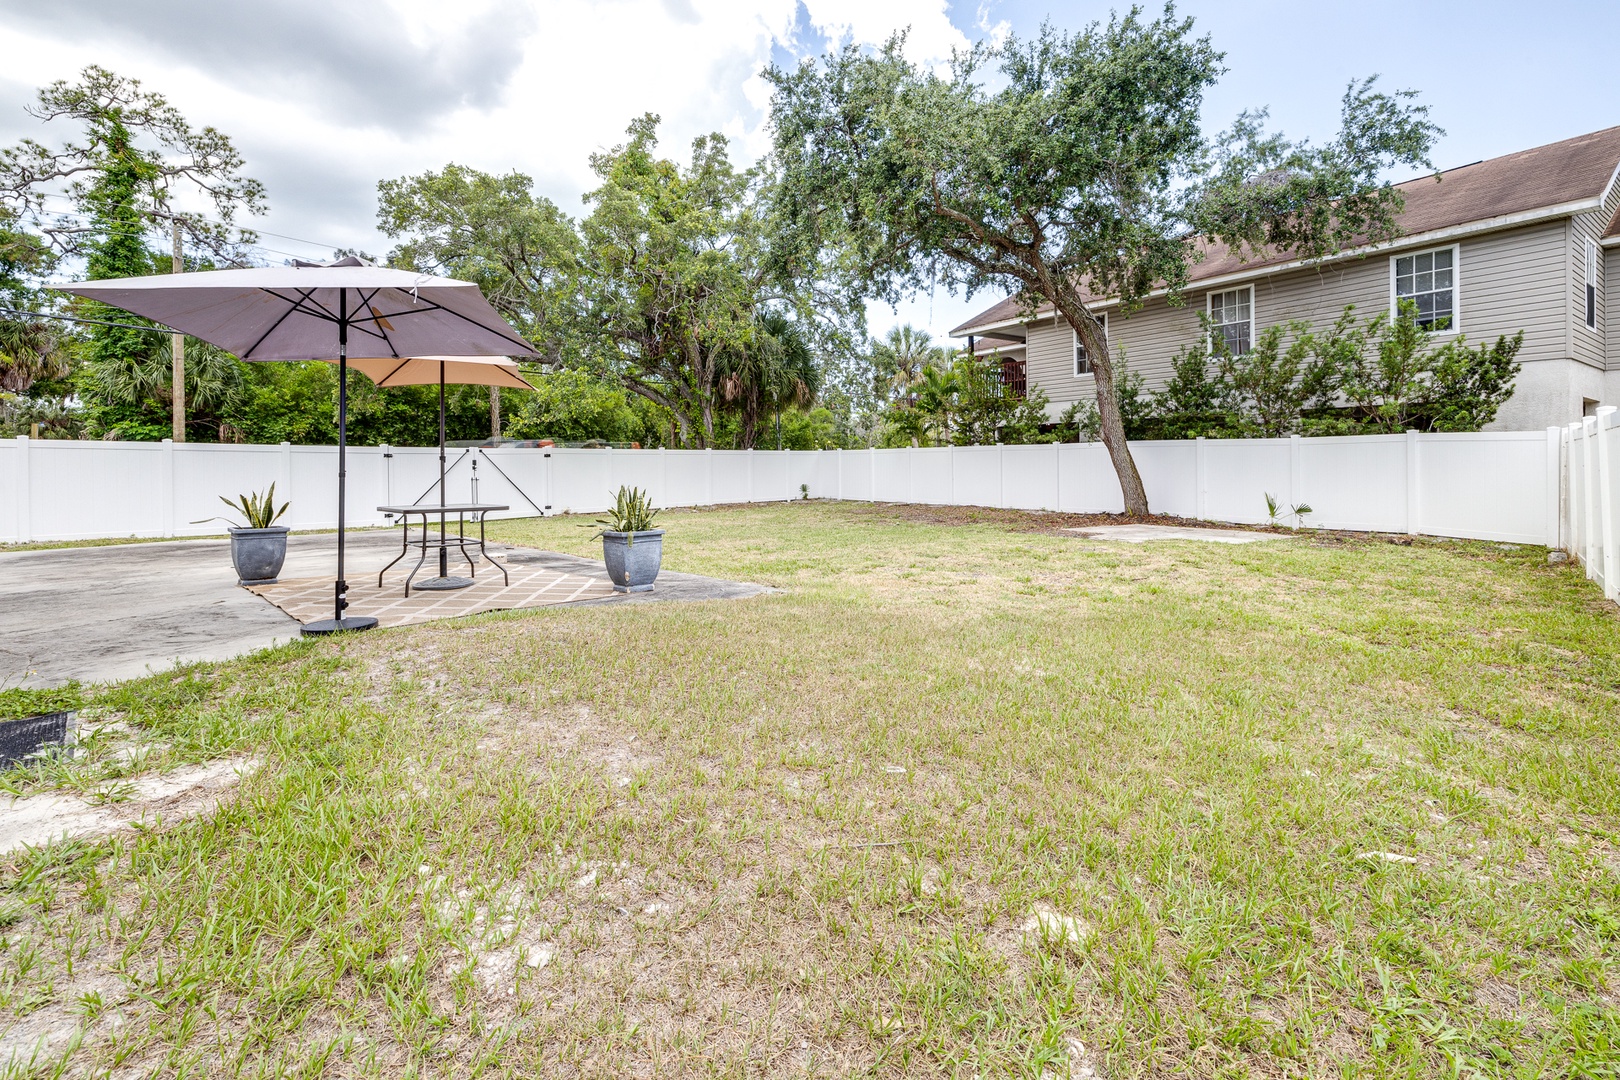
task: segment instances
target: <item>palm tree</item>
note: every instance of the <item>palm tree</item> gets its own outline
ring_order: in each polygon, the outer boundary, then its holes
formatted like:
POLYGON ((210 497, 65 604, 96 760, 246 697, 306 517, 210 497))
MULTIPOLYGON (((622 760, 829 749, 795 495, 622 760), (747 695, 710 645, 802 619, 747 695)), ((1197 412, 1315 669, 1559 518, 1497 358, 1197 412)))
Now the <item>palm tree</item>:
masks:
POLYGON ((943 364, 946 351, 933 345, 927 333, 908 325, 891 329, 884 341, 874 343, 872 350, 873 361, 879 377, 896 400, 907 405, 915 405, 915 389, 922 381, 925 369, 943 364))
MULTIPOLYGON (((144 355, 94 360, 88 366, 87 395, 92 405, 137 407, 160 406, 166 410, 172 397, 172 346, 170 336, 164 335, 159 343, 144 355)), ((188 337, 185 344, 185 393, 188 406, 201 414, 218 413, 227 409, 238 400, 243 382, 242 365, 236 358, 210 344, 188 337)), ((200 416, 193 418, 194 422, 203 422, 200 416)))
POLYGON ((35 382, 46 379, 61 379, 68 371, 67 357, 60 338, 55 328, 43 320, 0 318, 0 391, 25 395, 35 382))
POLYGON ((940 434, 939 444, 942 445, 949 440, 951 416, 955 409, 960 383, 954 371, 931 365, 923 368, 916 392, 916 409, 935 420, 940 434))
POLYGON ((780 443, 780 413, 783 408, 810 406, 821 390, 821 372, 812 350, 799 327, 785 315, 773 311, 757 316, 747 346, 729 351, 722 359, 719 385, 722 398, 740 411, 738 448, 754 449, 768 416, 776 415, 780 443))

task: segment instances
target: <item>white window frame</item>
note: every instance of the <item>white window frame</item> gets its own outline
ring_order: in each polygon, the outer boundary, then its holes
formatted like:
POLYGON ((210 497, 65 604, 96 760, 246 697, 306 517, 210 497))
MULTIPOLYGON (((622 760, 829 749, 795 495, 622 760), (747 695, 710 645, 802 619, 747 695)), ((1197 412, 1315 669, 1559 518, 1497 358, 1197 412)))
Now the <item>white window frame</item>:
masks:
POLYGON ((1388 274, 1389 306, 1389 317, 1392 322, 1398 315, 1397 278, 1397 260, 1449 249, 1452 253, 1452 313, 1449 326, 1442 330, 1430 330, 1426 332, 1439 335, 1454 335, 1461 332, 1462 327, 1461 268, 1460 243, 1404 251, 1390 256, 1388 274))
MULTIPOLYGON (((1083 346, 1078 336, 1078 332, 1071 327, 1072 345, 1071 353, 1072 367, 1072 374, 1074 378, 1093 377, 1093 372, 1089 365, 1089 356, 1085 361, 1088 365, 1085 371, 1081 370, 1081 353, 1083 346)), ((1095 317, 1102 326, 1105 345, 1108 341, 1108 317, 1106 312, 1095 313, 1095 317)))
POLYGON ((1598 278, 1601 273, 1598 246, 1593 238, 1585 238, 1585 271, 1581 301, 1583 306, 1580 321, 1582 325, 1595 332, 1597 331, 1597 311, 1600 298, 1598 294, 1598 278))
POLYGON ((1213 322, 1213 301, 1216 296, 1223 296, 1233 293, 1247 291, 1249 295, 1249 342, 1248 351, 1253 351, 1256 339, 1256 294, 1254 286, 1252 284, 1226 289, 1213 290, 1206 294, 1206 317, 1211 321, 1211 333, 1205 345, 1213 351, 1213 338, 1216 327, 1213 322))

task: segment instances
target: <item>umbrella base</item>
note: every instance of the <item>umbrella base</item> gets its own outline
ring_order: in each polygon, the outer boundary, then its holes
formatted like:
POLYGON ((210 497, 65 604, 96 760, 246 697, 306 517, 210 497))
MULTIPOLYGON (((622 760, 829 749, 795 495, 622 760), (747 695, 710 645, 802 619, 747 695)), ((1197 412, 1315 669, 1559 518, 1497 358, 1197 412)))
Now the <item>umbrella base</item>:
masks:
POLYGON ((333 619, 321 620, 303 625, 301 631, 304 636, 315 636, 331 634, 346 631, 364 631, 378 626, 378 619, 371 617, 348 617, 340 620, 333 619))
POLYGON ((412 590, 437 591, 450 591, 469 587, 475 584, 474 580, 468 577, 452 576, 441 576, 411 583, 412 590))

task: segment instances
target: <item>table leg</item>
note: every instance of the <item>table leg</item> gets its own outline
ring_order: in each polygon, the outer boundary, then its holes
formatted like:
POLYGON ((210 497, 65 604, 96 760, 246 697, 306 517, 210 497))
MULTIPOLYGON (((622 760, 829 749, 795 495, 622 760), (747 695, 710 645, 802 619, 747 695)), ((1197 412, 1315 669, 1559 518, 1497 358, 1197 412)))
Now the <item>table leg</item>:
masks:
POLYGON ((505 567, 488 555, 485 540, 485 523, 488 511, 484 511, 479 514, 478 522, 480 526, 479 549, 481 557, 502 571, 505 586, 510 586, 509 575, 505 567))
POLYGON ((464 512, 458 516, 458 540, 461 553, 468 563, 470 569, 469 576, 476 578, 476 565, 472 557, 468 554, 466 546, 465 523, 465 516, 464 512))
POLYGON ((424 564, 428 556, 429 545, 427 519, 424 515, 424 527, 422 539, 420 543, 421 555, 417 563, 408 576, 405 583, 405 597, 409 598, 411 582, 424 564))
POLYGON ((409 539, 409 524, 408 517, 401 515, 401 522, 403 529, 403 538, 401 555, 397 557, 380 571, 378 577, 379 589, 383 588, 383 580, 385 572, 408 555, 409 539))

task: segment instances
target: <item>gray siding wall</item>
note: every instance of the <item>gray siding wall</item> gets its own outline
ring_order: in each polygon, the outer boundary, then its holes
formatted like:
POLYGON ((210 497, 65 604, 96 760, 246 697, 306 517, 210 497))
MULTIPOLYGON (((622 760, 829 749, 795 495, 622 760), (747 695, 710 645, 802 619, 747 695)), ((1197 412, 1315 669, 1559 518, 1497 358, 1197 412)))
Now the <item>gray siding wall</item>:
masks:
POLYGON ((1598 210, 1572 217, 1570 225, 1571 356, 1594 366, 1606 366, 1605 347, 1607 320, 1605 253, 1600 245, 1598 250, 1597 309, 1597 326, 1595 330, 1585 324, 1586 240, 1598 241, 1620 202, 1620 185, 1616 185, 1598 210))
MULTIPOLYGON (((1458 263, 1458 320, 1460 332, 1476 344, 1525 330, 1521 362, 1569 357, 1570 310, 1569 306, 1570 226, 1567 219, 1461 240, 1458 263)), ((1267 275, 1253 282, 1256 333, 1273 324, 1303 321, 1320 331, 1330 326, 1350 304, 1361 319, 1390 310, 1392 252, 1384 252, 1342 262, 1267 275)), ((1117 359, 1122 353, 1129 369, 1142 375, 1149 391, 1161 387, 1169 375, 1174 356, 1197 338, 1211 289, 1189 288, 1180 307, 1156 298, 1125 319, 1109 312, 1109 341, 1117 359)), ((1072 376, 1072 340, 1068 326, 1047 320, 1028 326, 1028 376, 1056 405, 1093 396, 1092 378, 1072 376)), ((1600 345, 1592 350, 1592 364, 1603 364, 1600 345)))
POLYGON ((1605 319, 1606 367, 1611 370, 1620 369, 1620 287, 1616 287, 1620 282, 1620 245, 1599 250, 1604 264, 1600 309, 1605 319))

